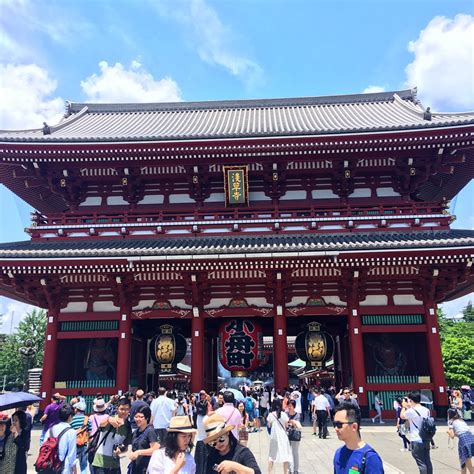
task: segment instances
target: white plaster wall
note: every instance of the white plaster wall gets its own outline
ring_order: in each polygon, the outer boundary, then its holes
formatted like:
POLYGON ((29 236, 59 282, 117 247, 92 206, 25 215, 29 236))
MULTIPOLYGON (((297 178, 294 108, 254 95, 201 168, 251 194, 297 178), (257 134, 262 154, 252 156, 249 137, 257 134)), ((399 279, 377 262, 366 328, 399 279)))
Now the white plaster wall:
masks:
POLYGON ((376 193, 378 197, 394 197, 399 196, 401 195, 397 192, 391 187, 381 187, 376 189, 376 193))
POLYGON ((162 204, 164 201, 164 196, 162 195, 147 195, 140 201, 138 201, 138 204, 162 204))
POLYGON ((346 306, 347 304, 341 300, 338 296, 323 296, 324 299, 326 303, 331 303, 338 306, 346 306))
POLYGON ((146 308, 152 306, 155 300, 140 300, 138 304, 131 309, 136 310, 138 310, 146 308))
POLYGON ((289 303, 288 302, 287 307, 292 307, 296 306, 300 304, 304 304, 307 302, 308 298, 308 296, 305 296, 301 297, 293 297, 289 303))
POLYGON ((336 194, 331 190, 333 189, 326 189, 322 190, 313 190, 311 194, 313 199, 331 199, 338 198, 337 194, 336 194))
POLYGON ((394 304, 397 305, 418 305, 422 304, 422 300, 417 300, 414 295, 395 295, 393 296, 394 304))
POLYGON ((371 189, 369 188, 357 188, 359 189, 355 189, 349 196, 349 198, 363 198, 370 197, 371 195, 371 189))
POLYGON ((292 191, 287 191, 285 195, 284 195, 279 199, 284 200, 302 200, 306 199, 306 191, 302 190, 290 190, 292 191))
POLYGON ((264 308, 270 308, 274 305, 268 303, 265 298, 261 297, 256 297, 252 298, 246 298, 247 303, 254 306, 264 308))
POLYGON ((388 297, 385 295, 368 295, 365 300, 360 302, 360 306, 386 306, 388 303, 388 297))
POLYGON ((211 299, 209 304, 204 306, 205 309, 214 308, 218 308, 222 306, 228 306, 231 300, 231 298, 214 298, 212 299, 211 299))
POLYGON ((169 197, 169 202, 172 203, 193 203, 196 201, 187 194, 170 194, 169 197))
POLYGON ((128 205, 128 202, 124 200, 122 196, 108 196, 107 199, 107 204, 110 205, 128 205))
POLYGON ((93 303, 93 311, 96 312, 106 312, 119 311, 120 309, 119 307, 114 305, 112 301, 97 301, 93 303))
POLYGON ((225 194, 223 193, 211 193, 209 197, 204 201, 207 202, 220 202, 224 203, 225 201, 225 194))
POLYGON ((191 309, 193 307, 190 305, 186 304, 184 300, 182 299, 171 299, 173 300, 169 300, 170 304, 179 308, 187 309, 191 309))
POLYGON ((101 203, 102 198, 99 196, 88 196, 83 202, 79 204, 79 207, 86 206, 99 206, 101 203))
POLYGON ((252 201, 271 201, 271 198, 266 195, 265 194, 264 192, 260 191, 256 192, 249 192, 249 200, 252 201))
POLYGON ((87 308, 87 302, 69 302, 65 309, 61 309, 61 313, 82 312, 86 312, 87 308))

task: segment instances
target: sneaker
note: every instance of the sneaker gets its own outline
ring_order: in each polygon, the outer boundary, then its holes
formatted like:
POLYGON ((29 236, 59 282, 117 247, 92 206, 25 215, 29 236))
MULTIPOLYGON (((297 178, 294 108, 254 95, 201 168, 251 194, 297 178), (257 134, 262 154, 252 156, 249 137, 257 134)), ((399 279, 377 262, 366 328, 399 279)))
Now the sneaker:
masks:
POLYGON ((371 419, 372 423, 375 423, 375 419, 373 418, 371 419))
POLYGON ((385 422, 381 420, 380 423, 381 424, 385 424, 385 422))
POLYGON ((405 448, 400 448, 400 451, 402 452, 406 452, 409 450, 405 448))

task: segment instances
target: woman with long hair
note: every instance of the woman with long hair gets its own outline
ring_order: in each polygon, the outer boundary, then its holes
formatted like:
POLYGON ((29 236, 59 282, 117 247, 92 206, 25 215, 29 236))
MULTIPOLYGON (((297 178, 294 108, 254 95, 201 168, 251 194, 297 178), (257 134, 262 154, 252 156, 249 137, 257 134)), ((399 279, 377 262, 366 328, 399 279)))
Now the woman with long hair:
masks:
POLYGON ((239 412, 242 417, 242 422, 241 426, 238 427, 239 439, 240 444, 247 446, 248 438, 249 434, 248 433, 248 425, 249 421, 247 412, 245 410, 245 405, 243 401, 239 401, 241 402, 238 402, 237 408, 239 412))
POLYGON ((399 451, 405 452, 409 451, 410 443, 406 435, 408 434, 409 430, 409 426, 407 420, 402 419, 400 416, 402 409, 402 398, 400 397, 395 398, 396 404, 396 410, 397 424, 396 424, 398 436, 403 440, 403 447, 399 451))
POLYGON ((215 474, 216 471, 220 472, 240 474, 261 474, 260 470, 253 454, 249 449, 238 442, 232 431, 235 427, 234 425, 227 425, 223 416, 215 412, 206 418, 204 423, 207 436, 203 441, 207 445, 208 451, 205 474, 215 474))
POLYGON ((193 457, 190 452, 193 446, 192 441, 192 436, 198 431, 192 427, 189 416, 176 416, 171 418, 170 426, 167 430, 167 434, 163 446, 159 449, 154 451, 149 462, 147 474, 196 474, 196 465, 193 457))
POLYGON ((14 442, 17 447, 15 466, 14 474, 26 474, 27 470, 27 452, 30 446, 30 434, 27 429, 28 425, 26 413, 24 411, 18 410, 12 416, 12 424, 11 431, 14 438, 14 442))
POLYGON ((134 432, 131 445, 132 449, 128 456, 131 462, 128 470, 128 474, 145 474, 150 460, 151 456, 156 449, 159 449, 160 445, 158 443, 157 436, 153 426, 150 422, 151 418, 151 411, 148 406, 142 405, 137 408, 134 417, 134 421, 138 429, 134 432))
POLYGON ((17 452, 17 447, 15 443, 10 429, 11 425, 11 421, 7 414, 0 414, 0 473, 15 473, 15 464, 17 452))
POLYGON ((288 474, 289 465, 293 462, 293 457, 287 433, 287 426, 289 419, 286 413, 282 409, 282 403, 281 399, 275 399, 272 404, 271 412, 267 418, 267 425, 270 429, 270 443, 269 456, 268 473, 272 472, 274 463, 283 463, 283 470, 284 474, 288 474))
POLYGON ((450 438, 458 437, 458 452, 461 469, 462 474, 468 473, 473 474, 474 470, 472 462, 472 458, 474 455, 474 436, 470 431, 469 427, 463 419, 461 411, 458 409, 449 408, 448 413, 448 429, 447 433, 450 438))

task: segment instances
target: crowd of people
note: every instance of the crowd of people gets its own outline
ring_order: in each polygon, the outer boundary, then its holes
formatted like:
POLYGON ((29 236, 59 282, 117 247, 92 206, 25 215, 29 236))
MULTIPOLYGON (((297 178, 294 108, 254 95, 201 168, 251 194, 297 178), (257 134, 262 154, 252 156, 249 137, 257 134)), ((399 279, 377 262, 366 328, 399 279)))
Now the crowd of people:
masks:
MULTIPOLYGON (((376 451, 361 439, 360 429, 361 417, 357 395, 348 386, 337 392, 332 386, 328 389, 297 387, 279 392, 269 387, 251 388, 243 385, 239 390, 224 388, 216 394, 201 390, 198 394, 177 392, 163 388, 146 394, 140 388, 134 393, 111 396, 107 401, 99 393, 93 402, 91 414, 87 414, 87 404, 81 392, 67 403, 61 393, 54 394, 40 419, 42 426, 39 454, 36 463, 37 470, 52 460, 52 446, 56 446, 57 461, 60 471, 64 473, 120 474, 121 459, 127 458, 127 474, 213 473, 260 474, 260 469, 254 456, 247 446, 249 433, 267 430, 269 438, 268 473, 273 473, 276 464, 282 464, 284 474, 300 472, 299 451, 303 422, 312 426, 312 434, 323 440, 329 437, 328 425, 332 424, 337 438, 344 443, 335 453, 333 462, 335 474, 354 472, 383 473, 383 463, 376 451)), ((433 473, 430 455, 432 437, 427 439, 431 417, 430 410, 422 404, 419 391, 395 399, 396 427, 403 444, 401 451, 410 451, 420 473, 433 473)), ((17 410, 10 416, 0 413, 0 474, 26 474, 34 412, 30 406, 27 410, 17 410)), ((447 433, 450 439, 458 438, 461 472, 473 473, 474 438, 463 418, 464 403, 455 391, 451 394, 447 433)), ((382 400, 376 391, 372 407, 376 414, 371 421, 382 423, 382 400)))

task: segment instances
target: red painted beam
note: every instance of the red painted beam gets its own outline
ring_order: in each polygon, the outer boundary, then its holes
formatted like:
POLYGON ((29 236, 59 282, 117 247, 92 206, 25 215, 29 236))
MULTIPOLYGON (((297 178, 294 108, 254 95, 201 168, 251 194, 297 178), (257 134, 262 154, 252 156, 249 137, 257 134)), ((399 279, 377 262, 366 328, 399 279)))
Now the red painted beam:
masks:
MULTIPOLYGON (((57 339, 91 339, 91 331, 79 331, 77 332, 57 332, 57 339)), ((120 334, 119 331, 93 331, 94 338, 118 338, 120 334)))
POLYGON ((426 327, 425 323, 420 325, 386 325, 362 326, 361 330, 364 333, 426 333, 426 327))

